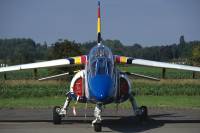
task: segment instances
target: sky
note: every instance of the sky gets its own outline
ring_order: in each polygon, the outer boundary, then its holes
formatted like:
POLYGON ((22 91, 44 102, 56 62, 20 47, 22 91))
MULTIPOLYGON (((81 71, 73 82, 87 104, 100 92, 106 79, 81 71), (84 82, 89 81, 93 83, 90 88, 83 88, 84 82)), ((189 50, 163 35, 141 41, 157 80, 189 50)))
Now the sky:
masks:
MULTIPOLYGON (((102 39, 117 39, 127 46, 136 43, 142 44, 143 46, 160 45, 167 45, 179 42, 180 35, 185 35, 185 41, 200 40, 200 0, 101 0, 102 30, 102 39)), ((0 38, 31 38, 37 42, 44 43, 45 41, 49 44, 55 42, 59 39, 65 39, 74 40, 77 42, 83 42, 96 40, 97 5, 97 0, 0 0, 0 38)))

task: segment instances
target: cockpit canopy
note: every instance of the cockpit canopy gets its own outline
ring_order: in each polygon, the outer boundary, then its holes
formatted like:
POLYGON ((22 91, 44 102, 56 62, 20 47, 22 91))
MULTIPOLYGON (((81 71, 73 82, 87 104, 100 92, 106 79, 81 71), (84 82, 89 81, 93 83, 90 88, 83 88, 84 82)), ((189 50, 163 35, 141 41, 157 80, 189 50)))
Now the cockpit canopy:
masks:
POLYGON ((90 71, 91 76, 99 75, 104 74, 106 74, 112 76, 113 72, 114 63, 113 56, 113 55, 109 48, 103 45, 100 45, 96 46, 90 51, 89 56, 89 61, 88 68, 90 71))

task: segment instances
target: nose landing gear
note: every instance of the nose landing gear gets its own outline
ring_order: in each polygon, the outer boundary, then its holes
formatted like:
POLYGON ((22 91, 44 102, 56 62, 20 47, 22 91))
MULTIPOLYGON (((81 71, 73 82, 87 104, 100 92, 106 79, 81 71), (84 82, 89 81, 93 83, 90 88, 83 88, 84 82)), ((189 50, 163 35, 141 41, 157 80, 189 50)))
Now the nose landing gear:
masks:
POLYGON ((99 132, 103 131, 102 130, 102 124, 101 120, 102 122, 101 117, 102 105, 97 104, 94 111, 95 120, 92 121, 92 126, 94 127, 94 131, 99 132))
POLYGON ((94 128, 94 131, 99 132, 103 131, 102 130, 102 126, 101 122, 99 123, 95 123, 93 124, 94 128))

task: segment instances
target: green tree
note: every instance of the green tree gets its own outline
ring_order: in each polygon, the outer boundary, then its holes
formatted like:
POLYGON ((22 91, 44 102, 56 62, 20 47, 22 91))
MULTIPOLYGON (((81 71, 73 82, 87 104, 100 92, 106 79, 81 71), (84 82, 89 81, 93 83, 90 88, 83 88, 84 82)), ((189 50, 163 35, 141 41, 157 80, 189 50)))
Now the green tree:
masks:
MULTIPOLYGON (((54 44, 50 47, 49 52, 48 50, 49 59, 62 59, 70 57, 78 56, 82 55, 82 52, 80 50, 80 44, 75 42, 76 41, 63 40, 65 41, 61 40, 60 40, 54 44)), ((80 68, 82 67, 76 66, 72 67, 63 67, 59 68, 51 69, 50 73, 53 74, 58 74, 66 72, 74 73, 72 72, 78 69, 82 69, 80 68)))
POLYGON ((200 44, 197 45, 193 47, 192 56, 193 64, 196 65, 200 66, 200 44))
POLYGON ((0 39, 0 60, 3 60, 4 63, 11 65, 26 63, 34 62, 35 61, 36 51, 36 46, 34 41, 30 39, 17 39, 13 38, 15 39, 0 39))
POLYGON ((180 45, 184 45, 186 43, 183 35, 181 37, 180 35, 180 40, 179 41, 180 45))

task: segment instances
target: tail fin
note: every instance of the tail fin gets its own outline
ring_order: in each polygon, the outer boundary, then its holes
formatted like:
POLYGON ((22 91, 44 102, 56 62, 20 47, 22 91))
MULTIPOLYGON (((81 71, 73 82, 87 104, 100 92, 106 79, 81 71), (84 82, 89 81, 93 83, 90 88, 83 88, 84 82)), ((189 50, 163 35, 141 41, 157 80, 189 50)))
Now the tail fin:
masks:
POLYGON ((98 14, 97 27, 97 41, 99 45, 101 42, 101 20, 100 7, 100 1, 98 1, 98 14))

